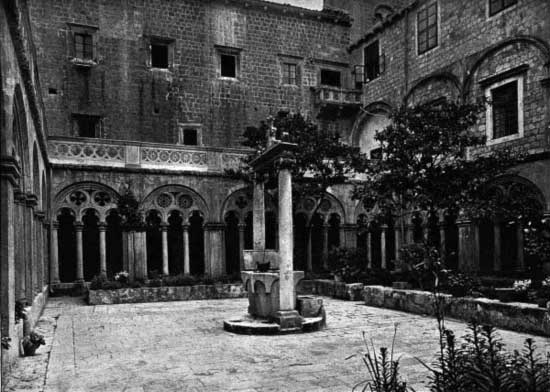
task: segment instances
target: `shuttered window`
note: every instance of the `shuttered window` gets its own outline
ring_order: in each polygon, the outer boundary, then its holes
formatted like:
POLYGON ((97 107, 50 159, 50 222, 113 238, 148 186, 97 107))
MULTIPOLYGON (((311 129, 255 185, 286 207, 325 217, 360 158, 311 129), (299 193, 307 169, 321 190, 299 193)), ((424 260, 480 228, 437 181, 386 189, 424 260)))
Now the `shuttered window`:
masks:
POLYGON ((518 133, 518 82, 516 81, 511 82, 491 90, 491 94, 493 110, 493 139, 495 139, 511 135, 518 133))

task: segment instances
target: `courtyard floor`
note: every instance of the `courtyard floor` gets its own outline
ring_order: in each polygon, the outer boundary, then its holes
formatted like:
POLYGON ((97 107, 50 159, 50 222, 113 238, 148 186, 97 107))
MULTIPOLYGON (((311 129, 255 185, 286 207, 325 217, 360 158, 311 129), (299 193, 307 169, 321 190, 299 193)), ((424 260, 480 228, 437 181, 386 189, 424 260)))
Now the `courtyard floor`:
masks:
MULTIPOLYGON (((41 391, 50 392, 111 391, 122 392, 179 391, 348 391, 367 376, 359 358, 345 359, 363 348, 362 337, 363 332, 378 345, 390 346, 395 322, 399 324, 395 347, 396 356, 400 357, 403 376, 417 391, 425 391, 426 370, 415 357, 431 362, 437 347, 437 332, 435 319, 391 310, 368 307, 359 303, 324 298, 327 315, 327 328, 316 333, 276 336, 250 336, 236 335, 223 331, 222 320, 246 314, 247 300, 214 300, 99 306, 87 306, 80 298, 50 298, 36 329, 45 336, 47 344, 39 349, 36 356, 22 358, 8 382, 6 391, 41 391)), ((501 330, 501 336, 509 349, 520 348, 527 335, 501 330)), ((465 331, 465 323, 448 321, 448 326, 460 337, 465 331)), ((550 351, 550 338, 534 337, 540 350, 550 351)))

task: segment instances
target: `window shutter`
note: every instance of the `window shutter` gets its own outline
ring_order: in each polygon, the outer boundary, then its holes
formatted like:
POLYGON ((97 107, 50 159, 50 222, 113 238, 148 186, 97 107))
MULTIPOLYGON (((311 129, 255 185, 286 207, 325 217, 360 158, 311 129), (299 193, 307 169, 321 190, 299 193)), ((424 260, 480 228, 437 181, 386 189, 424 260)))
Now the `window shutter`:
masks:
POLYGON ((382 51, 379 58, 379 73, 381 74, 385 72, 386 64, 385 52, 382 51))

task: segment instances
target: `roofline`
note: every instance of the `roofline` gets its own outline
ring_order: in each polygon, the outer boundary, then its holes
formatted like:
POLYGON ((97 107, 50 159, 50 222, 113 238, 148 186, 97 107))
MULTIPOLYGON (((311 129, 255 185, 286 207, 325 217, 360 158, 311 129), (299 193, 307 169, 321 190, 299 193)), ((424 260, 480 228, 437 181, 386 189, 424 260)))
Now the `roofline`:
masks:
POLYGON ((358 48, 363 44, 379 34, 383 31, 388 27, 391 26, 403 18, 411 10, 415 8, 418 4, 420 0, 414 0, 408 5, 393 14, 384 21, 380 23, 376 23, 366 34, 355 42, 350 45, 347 49, 348 53, 350 53, 354 50, 358 48))
POLYGON ((265 11, 272 11, 284 14, 296 16, 309 19, 315 19, 321 21, 349 27, 351 26, 353 19, 347 12, 341 10, 324 8, 323 10, 313 10, 289 4, 274 3, 274 2, 266 0, 209 0, 213 2, 221 2, 227 4, 231 4, 245 8, 251 8, 262 9, 265 11))

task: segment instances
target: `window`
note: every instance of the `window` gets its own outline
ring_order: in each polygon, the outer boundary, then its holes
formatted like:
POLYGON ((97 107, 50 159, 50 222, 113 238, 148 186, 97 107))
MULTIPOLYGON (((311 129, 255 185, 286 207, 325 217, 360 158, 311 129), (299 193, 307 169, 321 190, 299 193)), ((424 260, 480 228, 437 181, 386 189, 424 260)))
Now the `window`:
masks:
POLYGON ((89 60, 93 59, 93 46, 92 35, 85 33, 74 33, 74 45, 75 57, 81 59, 85 59, 89 60))
POLYGON ((493 138, 495 139, 511 135, 518 132, 517 82, 518 81, 514 81, 491 90, 491 94, 493 109, 493 138))
POLYGON ((489 0, 489 14, 490 16, 494 15, 507 8, 517 3, 517 0, 489 0))
POLYGON ((167 69, 169 65, 169 47, 167 43, 151 43, 151 66, 155 68, 160 68, 167 69))
POLYGON ((201 135, 200 131, 201 129, 201 124, 195 123, 180 123, 178 126, 178 144, 180 144, 192 146, 196 146, 202 144, 200 139, 201 135))
POLYGON ((221 59, 221 76, 224 77, 236 78, 236 64, 237 64, 235 55, 225 54, 221 54, 220 61, 221 59))
POLYGON ((100 117, 96 116, 77 114, 73 114, 72 118, 73 122, 73 134, 77 136, 84 137, 94 138, 99 137, 99 133, 100 117))
POLYGON ((186 145, 197 145, 198 143, 198 134, 196 129, 192 129, 191 128, 187 129, 183 129, 183 144, 186 145))
POLYGON ((437 2, 436 2, 417 12, 417 36, 418 54, 421 54, 437 46, 438 42, 437 15, 437 2))
POLYGON ((283 63, 283 84, 292 85, 297 85, 297 65, 293 63, 283 63))
POLYGON ((336 87, 341 87, 341 75, 340 71, 331 70, 327 69, 321 69, 321 85, 331 86, 336 87))
POLYGON ((383 72, 383 56, 380 55, 379 42, 380 41, 376 41, 365 47, 364 52, 365 76, 367 82, 376 78, 383 72))
POLYGON ((490 103, 487 107, 487 128, 488 144, 492 144, 515 139, 523 136, 523 76, 510 77, 494 83, 485 90, 485 97, 490 103))

